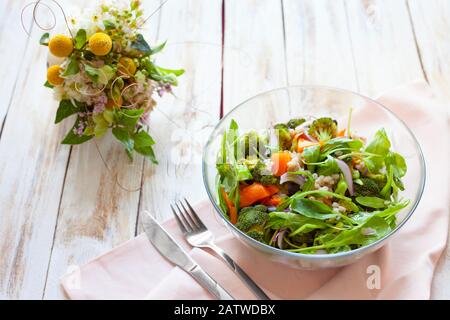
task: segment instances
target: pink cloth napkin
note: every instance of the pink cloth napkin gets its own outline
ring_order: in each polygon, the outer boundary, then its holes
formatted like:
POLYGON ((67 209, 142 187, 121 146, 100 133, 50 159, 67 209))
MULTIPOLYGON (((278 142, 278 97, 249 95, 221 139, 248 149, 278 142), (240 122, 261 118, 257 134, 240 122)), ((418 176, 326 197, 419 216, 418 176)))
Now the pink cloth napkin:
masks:
MULTIPOLYGON (((197 212, 216 236, 217 243, 274 299, 429 299, 431 283, 436 264, 446 244, 449 222, 448 165, 449 153, 448 116, 446 107, 433 93, 426 83, 415 83, 398 88, 383 95, 379 100, 407 123, 419 141, 426 159, 427 181, 423 198, 410 220, 383 248, 353 264, 342 268, 308 271, 294 269, 269 261, 261 254, 247 247, 234 238, 213 213, 211 205, 206 201, 196 206, 197 212), (379 271, 380 283, 370 277, 379 271)), ((186 273, 163 258, 146 239, 142 234, 88 263, 62 279, 62 286, 71 299, 212 299, 211 295, 186 273)), ((166 228, 188 251, 203 268, 237 299, 254 299, 253 295, 224 263, 207 252, 196 248, 192 249, 185 243, 174 219, 164 222, 166 228)))

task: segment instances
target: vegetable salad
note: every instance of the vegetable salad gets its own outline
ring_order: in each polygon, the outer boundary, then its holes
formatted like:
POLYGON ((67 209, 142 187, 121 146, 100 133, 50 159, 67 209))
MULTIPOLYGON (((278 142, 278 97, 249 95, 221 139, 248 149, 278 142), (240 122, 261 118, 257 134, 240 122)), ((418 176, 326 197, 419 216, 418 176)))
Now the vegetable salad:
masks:
POLYGON ((298 118, 278 124, 261 132, 254 131, 239 133, 238 124, 232 119, 229 129, 223 135, 216 165, 218 171, 217 186, 219 205, 229 221, 244 233, 258 241, 283 250, 308 254, 328 254, 349 251, 369 244, 387 235, 396 225, 396 214, 410 202, 399 198, 398 191, 404 189, 402 179, 408 168, 403 157, 391 149, 391 143, 384 129, 378 130, 370 141, 351 132, 349 120, 346 128, 340 127, 336 120, 329 117, 308 119, 298 118))

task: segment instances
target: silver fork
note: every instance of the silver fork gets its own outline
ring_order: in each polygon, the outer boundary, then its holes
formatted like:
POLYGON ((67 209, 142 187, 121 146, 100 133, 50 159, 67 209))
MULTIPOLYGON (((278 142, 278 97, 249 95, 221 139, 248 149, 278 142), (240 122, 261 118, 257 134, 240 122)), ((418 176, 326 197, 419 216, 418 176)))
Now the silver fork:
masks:
POLYGON ((213 235, 203 223, 187 200, 184 199, 188 209, 184 206, 183 202, 175 203, 177 210, 171 204, 170 206, 181 229, 188 243, 195 247, 212 249, 218 256, 224 260, 227 264, 259 299, 264 300, 271 300, 258 285, 240 268, 228 254, 215 244, 213 235))

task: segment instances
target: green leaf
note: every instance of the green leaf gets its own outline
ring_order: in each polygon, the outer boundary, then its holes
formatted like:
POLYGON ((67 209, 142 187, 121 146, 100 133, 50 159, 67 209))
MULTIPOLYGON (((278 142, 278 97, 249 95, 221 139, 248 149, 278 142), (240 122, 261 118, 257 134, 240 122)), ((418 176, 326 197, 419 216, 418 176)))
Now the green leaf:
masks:
POLYGON ((181 76, 184 72, 184 70, 183 69, 175 70, 162 68, 157 66, 151 61, 147 58, 142 60, 142 64, 148 73, 150 77, 151 78, 156 81, 160 81, 166 83, 168 83, 175 86, 178 84, 177 76, 181 76))
POLYGON ((115 75, 116 70, 112 67, 108 65, 105 65, 100 68, 95 68, 87 64, 84 64, 85 69, 86 73, 93 82, 96 83, 105 85, 108 84, 109 80, 115 75))
POLYGON ((60 122, 64 119, 80 111, 80 108, 72 103, 70 100, 61 100, 59 104, 55 119, 55 124, 59 123, 60 122))
POLYGON ((372 141, 368 144, 365 150, 367 152, 383 156, 387 155, 391 146, 390 142, 384 129, 381 129, 376 132, 374 137, 372 141))
POLYGON ((291 205, 291 209, 296 212, 307 217, 316 219, 320 220, 324 220, 340 216, 340 213, 334 213, 332 209, 328 206, 321 202, 304 198, 297 198, 292 201, 291 205))
POLYGON ((277 229, 282 228, 288 228, 293 233, 289 236, 306 233, 316 229, 324 229, 329 226, 323 221, 307 217, 296 213, 288 212, 271 212, 269 215, 269 220, 267 224, 267 228, 277 229))
POLYGON ((383 219, 377 216, 372 216, 374 217, 369 218, 365 223, 361 225, 348 230, 343 231, 339 234, 333 239, 323 245, 324 248, 344 246, 345 245, 356 245, 354 244, 363 245, 367 245, 383 237, 388 234, 391 229, 387 222, 383 219), (370 228, 371 232, 366 235, 365 232, 370 228))
POLYGON ((127 154, 130 158, 132 161, 133 157, 132 153, 133 151, 135 142, 134 141, 127 130, 123 128, 116 127, 112 129, 112 132, 116 139, 120 141, 125 147, 127 154))
POLYGON ((229 130, 233 130, 237 131, 239 128, 238 124, 237 123, 233 118, 230 122, 229 130))
POLYGON ((362 224, 368 219, 373 216, 377 216, 382 218, 386 220, 386 219, 390 219, 391 217, 395 217, 395 215, 409 204, 409 201, 405 201, 400 203, 392 204, 387 208, 381 211, 377 210, 378 211, 366 212, 362 211, 357 213, 352 216, 352 218, 358 225, 362 224))
POLYGON ((386 133, 384 129, 380 129, 375 133, 374 137, 370 143, 369 143, 365 149, 365 152, 371 153, 377 156, 368 157, 363 160, 366 166, 371 173, 375 173, 379 171, 383 167, 384 163, 384 158, 389 152, 391 145, 386 133))
POLYGON ((152 51, 150 47, 144 38, 142 34, 138 34, 136 37, 136 39, 131 43, 130 47, 140 52, 143 56, 147 56, 151 54, 152 51))
POLYGON ((317 174, 320 175, 328 176, 336 173, 340 173, 340 171, 339 166, 338 166, 336 161, 332 156, 328 156, 327 160, 324 163, 317 165, 317 174))
POLYGON ((54 88, 53 84, 52 86, 47 80, 44 84, 44 87, 50 88, 54 88))
POLYGON ((130 131, 134 131, 136 125, 144 111, 143 109, 126 109, 122 108, 117 114, 118 118, 117 123, 127 127, 130 131))
POLYGON ((103 116, 107 123, 110 125, 114 122, 114 111, 106 109, 103 112, 103 116))
POLYGON ((95 136, 90 136, 84 135, 80 136, 74 133, 74 129, 78 127, 81 120, 80 116, 76 120, 74 125, 67 134, 61 143, 64 144, 74 145, 83 143, 93 138, 95 136))
POLYGON ((360 140, 353 139, 344 137, 339 137, 328 140, 326 143, 323 144, 322 148, 322 152, 325 156, 332 153, 339 149, 348 149, 352 151, 359 151, 363 146, 363 142, 360 140))
POLYGON ((73 75, 79 73, 80 69, 78 60, 74 57, 72 58, 70 58, 69 63, 65 69, 63 74, 62 75, 63 77, 73 75))
POLYGON ((95 124, 94 131, 94 133, 96 137, 100 137, 104 135, 108 129, 109 128, 109 124, 106 120, 103 115, 103 113, 99 113, 101 114, 94 115, 92 118, 95 124))
POLYGON ((161 44, 151 49, 150 55, 156 54, 157 53, 163 50, 167 42, 168 41, 166 41, 161 44))
POLYGON ((386 207, 385 200, 377 197, 361 196, 355 198, 356 202, 366 207, 378 209, 384 208, 386 207))
MULTIPOLYGON (((313 146, 305 148, 303 151, 302 155, 304 158, 305 162, 310 163, 315 163, 319 161, 320 153, 320 147, 318 144, 317 146, 313 146)), ((309 171, 314 171, 315 166, 313 165, 307 165, 309 171)))
POLYGON ((108 20, 104 20, 103 23, 105 27, 106 31, 107 30, 115 29, 116 27, 116 26, 112 21, 108 20))
POLYGON ((396 178, 400 178, 404 176, 405 175, 407 170, 407 166, 404 158, 399 154, 395 152, 389 152, 389 153, 385 159, 386 168, 387 167, 391 166, 393 170, 393 173, 396 178))
POLYGON ((134 144, 134 148, 137 152, 150 159, 153 163, 157 164, 158 162, 156 159, 152 146, 156 143, 153 139, 146 131, 142 130, 133 136, 134 144))
POLYGON ((74 39, 75 43, 75 49, 80 49, 84 46, 87 41, 87 37, 86 30, 82 29, 79 29, 74 39))
POLYGON ((50 34, 49 36, 49 33, 44 33, 41 37, 39 41, 40 44, 43 45, 48 46, 49 38, 50 34))
POLYGON ((160 73, 168 75, 168 74, 172 74, 178 77, 179 76, 183 75, 185 71, 184 69, 168 69, 160 67, 157 66, 157 68, 160 72, 160 73))

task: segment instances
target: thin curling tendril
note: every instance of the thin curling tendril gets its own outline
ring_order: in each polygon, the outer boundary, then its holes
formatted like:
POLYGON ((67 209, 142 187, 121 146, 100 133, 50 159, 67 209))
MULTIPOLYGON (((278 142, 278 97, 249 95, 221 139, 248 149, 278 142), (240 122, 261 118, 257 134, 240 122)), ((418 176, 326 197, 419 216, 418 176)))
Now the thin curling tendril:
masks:
MULTIPOLYGON (((30 32, 26 29, 24 19, 24 13, 29 6, 33 6, 32 15, 32 22, 40 29, 46 31, 53 30, 56 25, 56 16, 54 12, 50 6, 41 0, 37 0, 39 1, 32 2, 24 6, 21 12, 21 23, 22 27, 27 35, 30 36, 30 32), (49 27, 45 27, 40 24, 37 18, 37 9, 40 5, 44 7, 50 12, 53 22, 49 27)), ((60 4, 55 0, 49 0, 57 6, 60 10, 62 14, 68 31, 72 38, 74 38, 68 22, 66 14, 64 10, 60 4)))

